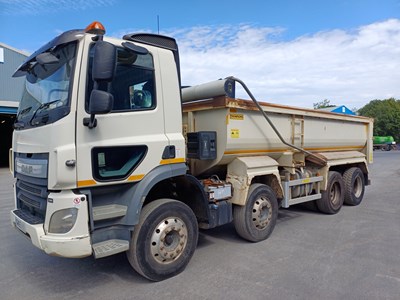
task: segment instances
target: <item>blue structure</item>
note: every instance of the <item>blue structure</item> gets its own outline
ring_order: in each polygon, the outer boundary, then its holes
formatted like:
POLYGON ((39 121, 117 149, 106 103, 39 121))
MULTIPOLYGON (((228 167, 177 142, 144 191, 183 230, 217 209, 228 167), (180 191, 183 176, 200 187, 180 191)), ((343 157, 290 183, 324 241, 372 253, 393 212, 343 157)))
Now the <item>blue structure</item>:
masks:
POLYGON ((25 61, 28 56, 28 54, 4 44, 0 43, 0 167, 6 167, 8 164, 8 155, 12 140, 13 125, 17 111, 20 98, 21 98, 23 89, 24 81, 24 77, 14 78, 12 76, 16 69, 25 61))
POLYGON ((326 108, 320 109, 319 110, 331 112, 336 113, 351 115, 356 115, 356 113, 355 113, 351 110, 345 106, 343 105, 339 106, 329 107, 326 108))

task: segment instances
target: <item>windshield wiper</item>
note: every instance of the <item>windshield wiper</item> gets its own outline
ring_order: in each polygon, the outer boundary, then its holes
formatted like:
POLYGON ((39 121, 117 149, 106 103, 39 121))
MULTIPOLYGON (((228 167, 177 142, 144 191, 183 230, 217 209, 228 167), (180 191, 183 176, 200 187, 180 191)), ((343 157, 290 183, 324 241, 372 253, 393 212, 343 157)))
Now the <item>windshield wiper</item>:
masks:
MULTIPOLYGON (((38 112, 44 110, 48 108, 53 104, 58 102, 62 102, 62 100, 61 99, 57 99, 46 103, 41 104, 34 112, 32 117, 29 122, 31 126, 35 126, 39 124, 41 123, 39 122, 37 122, 33 123, 38 112)), ((48 119, 47 117, 46 119, 48 119)))
POLYGON ((29 112, 32 108, 32 106, 28 106, 30 107, 25 108, 18 113, 17 118, 18 118, 23 115, 29 112))
POLYGON ((17 115, 16 121, 15 121, 13 126, 15 130, 23 129, 25 127, 25 123, 21 121, 18 121, 18 119, 22 117, 24 115, 28 113, 32 108, 32 105, 21 110, 17 115))

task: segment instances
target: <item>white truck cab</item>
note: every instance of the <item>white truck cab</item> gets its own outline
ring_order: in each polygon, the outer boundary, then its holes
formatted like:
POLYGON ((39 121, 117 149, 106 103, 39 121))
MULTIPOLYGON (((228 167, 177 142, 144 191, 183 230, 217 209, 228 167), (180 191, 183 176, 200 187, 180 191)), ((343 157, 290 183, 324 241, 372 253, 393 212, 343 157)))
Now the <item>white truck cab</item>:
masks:
MULTIPOLYGON (((93 254, 92 246, 98 239, 89 232, 97 226, 112 237, 110 244, 114 251, 128 250, 128 243, 117 244, 123 235, 129 241, 130 231, 137 222, 143 199, 154 179, 186 174, 185 155, 185 142, 182 133, 182 120, 178 71, 172 51, 156 46, 129 42, 129 35, 123 40, 104 38, 100 35, 92 34, 93 27, 83 31, 76 30, 63 33, 33 54, 16 72, 16 76, 26 75, 26 82, 18 113, 13 141, 14 169, 16 180, 16 209, 11 212, 12 222, 32 239, 33 244, 50 254, 68 257, 83 257, 93 254), (106 232, 107 222, 126 228, 112 233, 106 232), (114 67, 104 66, 114 72, 99 70, 104 63, 111 63, 114 67), (95 51, 102 46, 102 52, 97 65, 95 51), (136 185, 135 191, 128 187, 139 181, 146 182, 144 186, 136 185), (89 124, 92 110, 96 110, 94 124, 89 124), (103 59, 108 46, 109 62, 103 59), (134 194, 135 202, 127 203, 134 194), (93 197, 102 198, 93 203, 93 197), (128 210, 135 213, 126 214, 128 210), (117 200, 109 200, 118 196, 117 200)), ((99 238, 103 242, 101 250, 108 248, 103 239, 99 238)))

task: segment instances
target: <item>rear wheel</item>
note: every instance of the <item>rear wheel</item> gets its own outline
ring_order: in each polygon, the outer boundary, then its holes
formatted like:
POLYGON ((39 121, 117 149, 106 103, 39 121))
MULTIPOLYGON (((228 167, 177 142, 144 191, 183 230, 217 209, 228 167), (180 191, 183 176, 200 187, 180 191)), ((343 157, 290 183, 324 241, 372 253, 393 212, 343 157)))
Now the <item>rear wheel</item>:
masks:
POLYGON ((152 202, 145 206, 142 210, 139 223, 135 228, 131 238, 130 248, 127 252, 128 259, 133 268, 141 275, 153 281, 160 281, 174 276, 182 272, 189 262, 196 248, 198 237, 198 227, 195 215, 189 207, 183 203, 172 199, 161 199, 152 202))
POLYGON ((245 206, 234 206, 234 223, 237 233, 243 238, 252 242, 256 242, 267 239, 274 229, 276 223, 278 212, 278 206, 275 194, 269 186, 262 184, 254 184, 250 186, 247 200, 245 206))
POLYGON ((335 171, 330 171, 328 175, 328 181, 326 190, 321 193, 321 198, 316 201, 317 206, 320 211, 327 214, 336 214, 341 208, 343 204, 344 200, 344 182, 341 174, 335 171))
POLYGON ((359 205, 362 200, 364 195, 365 187, 364 175, 360 168, 356 167, 352 167, 344 172, 343 177, 345 188, 344 203, 348 205, 355 206, 359 205))

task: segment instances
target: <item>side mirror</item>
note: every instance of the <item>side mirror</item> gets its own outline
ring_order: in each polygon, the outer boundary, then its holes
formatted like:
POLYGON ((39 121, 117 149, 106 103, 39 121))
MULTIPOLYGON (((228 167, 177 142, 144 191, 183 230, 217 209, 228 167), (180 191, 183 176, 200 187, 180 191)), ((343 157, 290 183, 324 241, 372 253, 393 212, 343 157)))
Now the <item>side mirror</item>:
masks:
POLYGON ((107 92, 99 90, 92 90, 90 97, 89 109, 89 113, 92 114, 106 114, 110 112, 112 110, 113 104, 114 98, 113 100, 113 95, 107 92))
POLYGON ((110 112, 112 110, 113 104, 114 98, 113 100, 113 95, 107 92, 99 90, 92 90, 90 97, 89 108, 90 118, 84 118, 83 121, 83 125, 88 127, 90 129, 95 128, 97 125, 97 120, 95 119, 95 115, 98 114, 106 114, 110 112))
POLYGON ((96 43, 94 53, 92 71, 92 78, 95 83, 89 99, 89 108, 90 118, 83 118, 83 125, 88 127, 91 129, 97 126, 97 122, 95 118, 95 114, 108 114, 112 109, 114 100, 113 95, 105 91, 99 90, 99 83, 104 82, 109 84, 114 79, 116 63, 116 47, 112 44, 101 40, 96 43))
POLYGON ((114 76, 116 63, 116 50, 115 46, 107 42, 103 41, 98 41, 95 46, 93 62, 92 75, 93 80, 97 82, 100 81, 111 82, 114 76))

